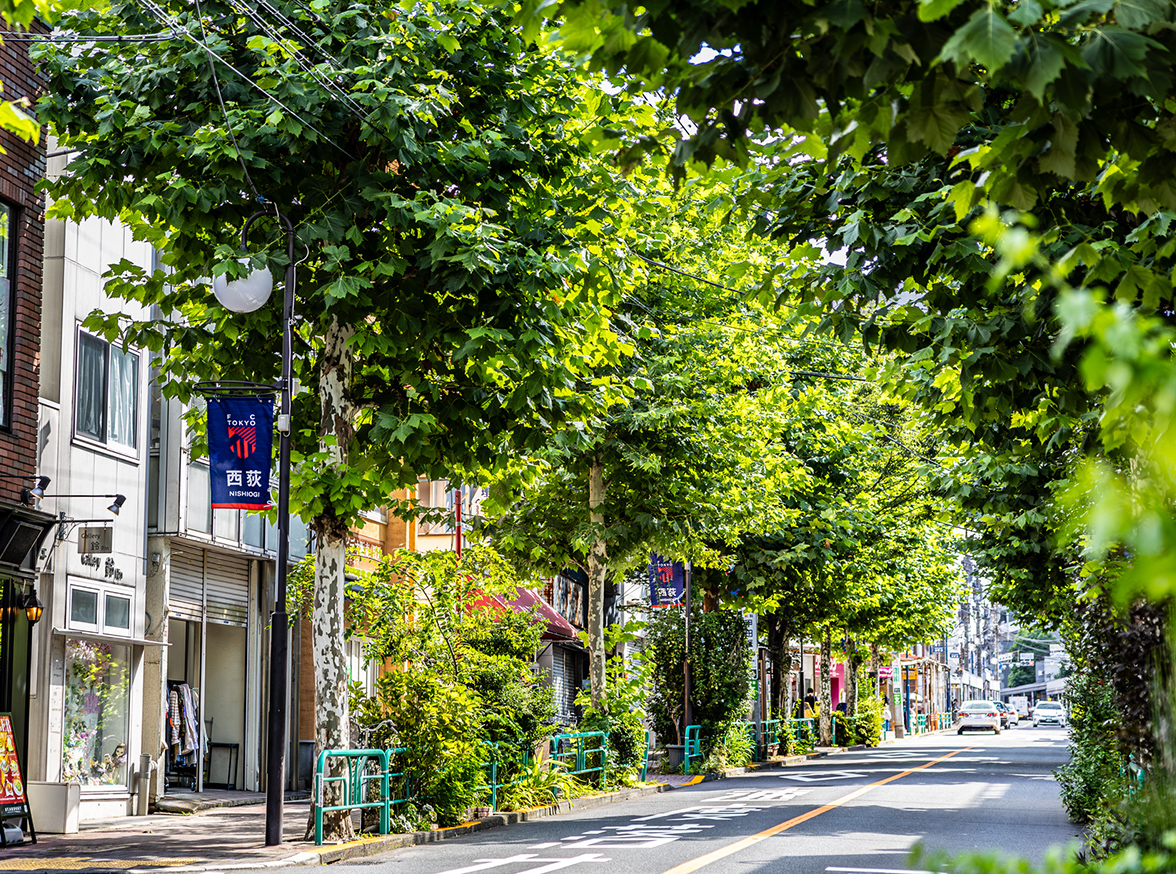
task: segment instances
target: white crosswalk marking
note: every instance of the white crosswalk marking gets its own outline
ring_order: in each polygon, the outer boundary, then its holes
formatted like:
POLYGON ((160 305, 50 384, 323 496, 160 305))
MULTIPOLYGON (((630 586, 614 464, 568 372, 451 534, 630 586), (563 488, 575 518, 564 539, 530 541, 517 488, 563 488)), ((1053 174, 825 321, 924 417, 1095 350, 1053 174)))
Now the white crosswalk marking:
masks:
POLYGON ((867 776, 864 772, 854 771, 811 771, 779 775, 781 779, 793 780, 806 783, 834 781, 835 780, 860 779, 867 776))
POLYGON ((566 859, 543 859, 532 853, 525 853, 499 859, 489 860, 475 860, 475 864, 461 868, 444 871, 438 874, 470 874, 524 862, 533 863, 541 863, 539 867, 529 867, 524 870, 513 872, 513 874, 542 874, 571 867, 578 864, 588 862, 600 863, 610 861, 609 858, 596 853, 584 854, 566 859))
POLYGON ((790 787, 784 789, 762 790, 734 790, 720 797, 718 801, 787 801, 809 792, 810 790, 790 787))

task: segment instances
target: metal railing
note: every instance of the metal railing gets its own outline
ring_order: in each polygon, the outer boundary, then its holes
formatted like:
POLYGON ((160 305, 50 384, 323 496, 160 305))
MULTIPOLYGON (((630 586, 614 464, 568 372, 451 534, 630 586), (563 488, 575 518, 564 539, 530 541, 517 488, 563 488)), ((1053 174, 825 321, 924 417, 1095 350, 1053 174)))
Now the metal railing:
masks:
POLYGON ((489 792, 490 807, 494 810, 498 809, 498 791, 520 781, 516 779, 499 779, 513 776, 514 772, 531 765, 531 751, 516 743, 504 742, 487 742, 482 743, 489 751, 486 770, 486 782, 478 787, 480 794, 489 792))
POLYGON ((600 775, 601 787, 605 785, 608 754, 608 733, 601 731, 584 732, 560 734, 551 737, 550 758, 562 764, 568 773, 576 777, 596 773, 600 775))
POLYGON ((690 775, 692 767, 692 760, 702 758, 702 743, 704 739, 700 736, 701 729, 701 725, 691 725, 686 728, 684 743, 684 774, 690 775))
POLYGON ((379 833, 383 835, 390 832, 390 768, 391 750, 323 750, 317 758, 314 779, 315 794, 314 800, 315 844, 321 846, 323 837, 323 815, 329 812, 374 808, 379 810, 379 833), (335 776, 326 774, 327 759, 345 759, 345 773, 335 776), (325 805, 327 789, 329 785, 340 793, 340 804, 325 805), (367 802, 368 786, 372 783, 378 783, 379 799, 367 802), (375 773, 365 773, 374 758, 379 766, 375 773))

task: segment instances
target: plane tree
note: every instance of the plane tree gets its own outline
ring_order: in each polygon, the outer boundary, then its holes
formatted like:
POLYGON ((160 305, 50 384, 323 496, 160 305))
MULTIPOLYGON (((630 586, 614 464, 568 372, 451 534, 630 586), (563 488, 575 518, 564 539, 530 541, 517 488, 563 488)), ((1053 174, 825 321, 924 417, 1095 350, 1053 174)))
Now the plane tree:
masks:
MULTIPOLYGON (((200 380, 250 380, 271 385, 280 372, 281 296, 247 316, 228 312, 213 299, 208 280, 266 265, 279 277, 287 265, 282 227, 273 220, 255 224, 246 263, 237 262, 242 225, 255 212, 287 215, 294 228, 299 288, 294 321, 294 463, 291 506, 314 528, 316 552, 313 634, 318 748, 347 748, 347 680, 343 623, 345 539, 360 510, 387 504, 393 491, 422 477, 470 480, 509 468, 515 453, 541 441, 553 427, 582 415, 582 397, 569 390, 583 374, 623 354, 608 323, 614 285, 606 268, 611 242, 599 233, 603 209, 620 174, 593 149, 630 103, 603 94, 555 49, 536 50, 523 43, 502 11, 473 0, 411 7, 352 2, 178 3, 113 2, 65 17, 62 31, 94 40, 37 46, 48 84, 37 110, 69 157, 67 172, 47 186, 55 218, 120 220, 159 254, 155 270, 120 261, 105 275, 108 295, 149 305, 158 317, 134 322, 115 310, 91 314, 86 325, 112 339, 149 349, 163 393, 188 401, 200 380)), ((337 838, 349 833, 349 820, 334 815, 327 831, 337 838)))

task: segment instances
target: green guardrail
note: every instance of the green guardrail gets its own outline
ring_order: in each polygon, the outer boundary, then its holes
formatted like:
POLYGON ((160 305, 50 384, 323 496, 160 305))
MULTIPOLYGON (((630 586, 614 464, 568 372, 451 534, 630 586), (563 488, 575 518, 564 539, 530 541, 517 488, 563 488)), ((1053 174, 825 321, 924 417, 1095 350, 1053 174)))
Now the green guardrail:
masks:
POLYGON ((323 814, 329 812, 359 809, 375 808, 379 810, 379 833, 384 835, 390 832, 390 750, 350 750, 346 751, 324 750, 317 757, 314 779, 315 792, 314 799, 315 843, 321 846, 323 837, 323 814), (335 776, 326 774, 327 759, 345 759, 345 773, 335 776), (328 785, 338 789, 341 803, 329 805, 325 804, 328 785), (379 798, 373 801, 366 801, 368 785, 378 782, 379 798), (376 773, 364 773, 374 758, 380 766, 376 773))
POLYGON ((690 775, 692 766, 692 760, 702 758, 702 745, 704 738, 700 736, 701 729, 701 725, 691 725, 686 727, 686 732, 684 742, 684 774, 690 775))
POLYGON ((608 733, 603 731, 591 731, 555 735, 550 740, 550 759, 562 764, 570 774, 577 777, 592 774, 599 774, 601 787, 605 785, 608 754, 608 733))
POLYGON ((504 742, 482 742, 488 751, 485 783, 478 787, 480 792, 489 794, 490 808, 498 810, 498 790, 514 784, 519 780, 502 779, 520 771, 531 764, 531 751, 516 743, 504 742))

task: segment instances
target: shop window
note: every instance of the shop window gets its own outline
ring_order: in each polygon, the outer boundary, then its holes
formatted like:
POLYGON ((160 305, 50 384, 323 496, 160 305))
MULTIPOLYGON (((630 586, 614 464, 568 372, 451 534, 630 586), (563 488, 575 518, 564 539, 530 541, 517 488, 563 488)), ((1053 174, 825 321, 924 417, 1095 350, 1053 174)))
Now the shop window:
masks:
POLYGON ((105 600, 105 606, 104 623, 107 628, 115 628, 129 632, 130 626, 130 610, 131 602, 130 598, 115 595, 107 594, 105 600))
POLYGON ((117 586, 87 582, 83 584, 71 584, 69 591, 69 621, 68 626, 71 630, 121 636, 130 636, 132 628, 132 595, 124 589, 120 590, 117 586))
POLYGON ((370 696, 375 694, 376 681, 378 674, 378 666, 375 662, 368 659, 364 651, 365 640, 354 637, 346 641, 346 651, 350 681, 354 685, 358 685, 365 695, 370 696))
POLYGON ((261 514, 242 511, 244 518, 242 523, 243 537, 244 544, 260 549, 264 547, 264 518, 261 514))
POLYGON ((209 468, 207 464, 191 463, 189 467, 187 512, 187 527, 192 530, 210 534, 212 530, 211 496, 210 491, 209 468))
POLYGON ((83 788, 126 786, 128 746, 130 725, 130 647, 69 638, 66 642, 62 761, 63 782, 79 782, 83 788))
POLYGON ((75 588, 71 590, 70 606, 70 613, 71 627, 91 627, 98 629, 98 593, 87 589, 75 588))
POLYGON ((14 340, 14 295, 11 280, 11 247, 12 209, 8 206, 0 202, 0 427, 9 427, 11 423, 11 401, 13 390, 13 369, 12 362, 15 349, 14 340))
POLYGON ((137 447, 139 355, 135 351, 122 349, 84 331, 78 331, 75 430, 78 435, 105 444, 133 452, 137 447))

